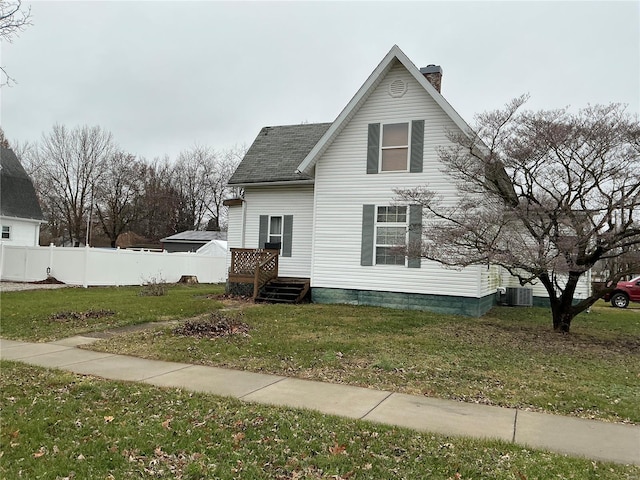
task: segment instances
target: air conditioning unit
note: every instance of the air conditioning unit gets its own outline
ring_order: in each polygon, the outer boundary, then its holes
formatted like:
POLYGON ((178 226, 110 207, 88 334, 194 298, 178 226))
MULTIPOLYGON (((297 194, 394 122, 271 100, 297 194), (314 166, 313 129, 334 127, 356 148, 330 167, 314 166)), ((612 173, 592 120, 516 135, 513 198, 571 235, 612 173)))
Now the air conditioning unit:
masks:
POLYGON ((533 306, 533 293, 532 289, 528 288, 518 287, 507 287, 506 290, 506 298, 504 303, 509 306, 533 306))

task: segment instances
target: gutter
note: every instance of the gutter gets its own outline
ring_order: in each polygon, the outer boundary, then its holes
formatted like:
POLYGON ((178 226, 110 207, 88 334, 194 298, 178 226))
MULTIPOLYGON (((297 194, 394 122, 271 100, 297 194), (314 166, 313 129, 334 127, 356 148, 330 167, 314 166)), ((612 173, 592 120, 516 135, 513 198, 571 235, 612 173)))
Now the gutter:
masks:
POLYGON ((229 184, 229 186, 234 187, 246 188, 247 187, 266 187, 275 186, 298 185, 314 185, 315 181, 314 179, 309 179, 307 180, 297 180, 266 182, 237 183, 229 184))

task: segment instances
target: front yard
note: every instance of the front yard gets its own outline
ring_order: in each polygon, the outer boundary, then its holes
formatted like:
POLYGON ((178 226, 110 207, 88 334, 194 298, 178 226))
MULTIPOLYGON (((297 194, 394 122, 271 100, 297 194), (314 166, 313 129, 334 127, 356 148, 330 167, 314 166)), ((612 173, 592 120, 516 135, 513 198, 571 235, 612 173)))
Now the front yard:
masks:
MULTIPOLYGON (((233 302, 221 297, 222 286, 171 287, 164 297, 139 297, 137 288, 69 289, 2 294, 2 337, 43 342, 78 334, 153 321, 180 320, 138 332, 125 332, 94 344, 90 348, 142 356, 268 372, 478 402, 505 405, 619 421, 640 422, 637 406, 640 395, 640 310, 621 311, 602 306, 576 320, 573 333, 567 337, 551 333, 544 309, 496 309, 481 320, 376 308, 329 305, 273 306, 233 302)), ((235 479, 356 479, 407 478, 528 480, 549 478, 638 479, 640 468, 567 457, 497 441, 455 438, 323 415, 314 412, 251 404, 215 396, 124 382, 114 382, 9 362, 1 362, 0 477, 62 479, 98 478, 235 479)))
POLYGON ((478 319, 419 312, 339 305, 256 305, 221 299, 222 286, 172 287, 164 297, 139 297, 135 288, 66 289, 54 291, 4 294, 2 298, 2 337, 32 340, 51 340, 90 330, 157 320, 195 318, 206 322, 213 310, 233 321, 242 311, 242 321, 249 325, 249 331, 221 338, 194 337, 177 334, 174 326, 161 326, 140 332, 125 333, 90 345, 90 349, 174 361, 219 366, 369 387, 379 389, 614 421, 640 423, 640 309, 616 310, 603 303, 575 320, 571 334, 565 336, 551 332, 547 310, 538 308, 498 308, 478 319), (111 310, 115 313, 103 319, 52 319, 55 313, 86 310, 111 310))

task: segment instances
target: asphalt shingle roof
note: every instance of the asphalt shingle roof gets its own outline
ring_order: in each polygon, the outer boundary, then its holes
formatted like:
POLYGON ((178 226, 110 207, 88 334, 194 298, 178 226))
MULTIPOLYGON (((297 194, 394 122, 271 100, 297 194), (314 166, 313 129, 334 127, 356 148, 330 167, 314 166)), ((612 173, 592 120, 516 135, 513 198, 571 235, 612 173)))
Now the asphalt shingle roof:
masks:
POLYGON ((215 231, 197 231, 189 230, 183 232, 177 233, 168 237, 161 239, 161 242, 207 242, 213 240, 227 240, 227 232, 215 231))
POLYGON ((307 124, 264 127, 260 132, 247 152, 229 182, 230 185, 240 184, 308 180, 312 179, 310 175, 296 173, 296 169, 321 138, 331 125, 331 123, 319 123, 315 124, 307 124))
POLYGON ((31 180, 17 158, 14 152, 10 149, 3 146, 0 149, 0 215, 6 216, 38 220, 44 220, 43 214, 37 199, 36 193, 31 180))

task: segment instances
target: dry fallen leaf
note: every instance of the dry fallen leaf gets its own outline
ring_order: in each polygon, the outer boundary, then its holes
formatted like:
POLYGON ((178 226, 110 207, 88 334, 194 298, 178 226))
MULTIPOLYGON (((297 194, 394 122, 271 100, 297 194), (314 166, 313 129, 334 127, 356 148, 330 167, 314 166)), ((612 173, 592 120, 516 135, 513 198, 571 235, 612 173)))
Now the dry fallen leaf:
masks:
POLYGON ((163 423, 162 421, 162 427, 166 429, 168 429, 170 428, 170 424, 172 420, 172 417, 169 417, 171 418, 167 418, 163 423))
POLYGON ((337 443, 334 445, 329 447, 329 452, 333 455, 337 455, 346 453, 346 445, 340 445, 337 443))
POLYGON ((39 458, 45 455, 45 451, 42 449, 37 452, 36 451, 33 455, 34 458, 39 458))
POLYGON ((112 416, 104 416, 104 419, 105 423, 111 423, 114 419, 114 417, 112 416))

